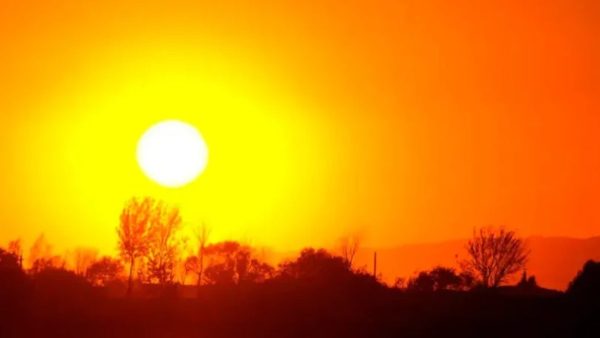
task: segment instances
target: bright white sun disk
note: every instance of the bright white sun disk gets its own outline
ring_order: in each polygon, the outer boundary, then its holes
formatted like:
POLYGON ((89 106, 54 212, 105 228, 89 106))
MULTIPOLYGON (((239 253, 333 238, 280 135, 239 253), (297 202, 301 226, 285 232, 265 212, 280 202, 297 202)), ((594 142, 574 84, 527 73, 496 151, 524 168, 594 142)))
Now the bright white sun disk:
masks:
POLYGON ((180 187, 193 181, 206 168, 208 157, 208 149, 202 137, 196 128, 187 123, 175 120, 169 120, 155 124, 144 133, 137 146, 137 160, 143 172, 150 178, 163 186, 172 187, 180 187))

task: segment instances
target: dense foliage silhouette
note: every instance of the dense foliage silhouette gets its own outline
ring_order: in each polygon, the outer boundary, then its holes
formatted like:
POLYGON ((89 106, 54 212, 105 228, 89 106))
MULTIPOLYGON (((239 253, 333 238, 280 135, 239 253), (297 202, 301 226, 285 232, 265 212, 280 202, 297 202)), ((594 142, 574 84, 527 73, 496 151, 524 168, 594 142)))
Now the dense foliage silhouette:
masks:
POLYGON ((599 337, 597 316, 600 311, 600 263, 588 261, 565 293, 542 288, 523 270, 527 256, 526 246, 513 232, 489 228, 475 233, 468 246, 471 257, 462 270, 441 266, 418 272, 407 280, 401 278, 391 287, 370 272, 352 265, 360 242, 358 238, 341 242, 339 255, 323 249, 306 248, 296 257, 272 267, 257 248, 234 241, 208 242, 208 230, 202 226, 194 243, 188 243, 179 232, 181 218, 178 210, 153 199, 129 200, 123 211, 117 232, 120 259, 106 256, 98 258, 95 250, 78 249, 70 258, 54 255, 44 236, 39 236, 31 248, 28 263, 24 264, 20 241, 14 241, 5 249, 0 248, 0 337, 111 337, 115 338, 160 337, 260 338, 269 337, 508 337, 599 337), (515 285, 507 285, 507 276, 523 271, 522 279, 515 285), (184 252, 186 242, 190 249, 184 252))
POLYGON ((322 249, 307 248, 296 258, 282 263, 261 278, 250 277, 251 248, 235 242, 224 242, 211 249, 225 254, 216 266, 226 270, 227 281, 202 284, 200 293, 196 294, 197 285, 174 285, 171 293, 154 293, 151 285, 141 284, 134 297, 126 297, 126 282, 112 284, 106 281, 113 278, 114 259, 102 258, 89 267, 85 277, 62 268, 48 267, 40 271, 24 271, 18 256, 0 249, 0 294, 3 306, 0 318, 0 336, 5 337, 242 337, 458 337, 595 337, 598 332, 593 320, 598 302, 598 263, 588 262, 566 293, 543 291, 525 274, 518 286, 469 291, 454 269, 440 267, 418 274, 413 283, 419 284, 424 275, 429 281, 415 293, 411 287, 399 288, 386 286, 369 273, 351 268, 345 259, 322 249), (108 276, 103 283, 89 276, 108 276), (115 287, 119 292, 105 292, 115 287), (91 271, 103 271, 96 275, 91 271))

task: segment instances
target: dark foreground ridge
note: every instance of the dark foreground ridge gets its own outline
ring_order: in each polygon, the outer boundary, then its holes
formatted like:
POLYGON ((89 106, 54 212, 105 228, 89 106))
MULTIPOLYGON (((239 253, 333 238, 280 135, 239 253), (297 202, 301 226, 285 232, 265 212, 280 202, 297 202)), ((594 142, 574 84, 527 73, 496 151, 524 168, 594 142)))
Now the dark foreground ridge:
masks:
POLYGON ((516 286, 487 289, 422 291, 418 289, 390 287, 381 284, 371 275, 348 268, 342 260, 319 251, 305 251, 304 256, 282 268, 275 277, 263 282, 193 286, 177 286, 137 285, 135 294, 125 297, 127 286, 123 280, 103 287, 94 287, 84 278, 66 270, 46 269, 34 275, 26 274, 5 254, 0 265, 0 337, 116 337, 170 337, 174 338, 201 337, 213 338, 270 337, 516 337, 598 337, 600 333, 598 317, 600 300, 600 263, 588 262, 565 293, 547 290, 525 282, 516 286))

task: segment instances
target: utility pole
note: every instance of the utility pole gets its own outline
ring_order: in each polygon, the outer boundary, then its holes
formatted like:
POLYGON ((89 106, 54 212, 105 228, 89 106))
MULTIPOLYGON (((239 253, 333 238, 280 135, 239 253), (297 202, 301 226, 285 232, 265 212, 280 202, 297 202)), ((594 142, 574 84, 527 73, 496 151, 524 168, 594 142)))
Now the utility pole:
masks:
POLYGON ((375 250, 373 258, 373 275, 376 279, 377 277, 377 253, 375 250))

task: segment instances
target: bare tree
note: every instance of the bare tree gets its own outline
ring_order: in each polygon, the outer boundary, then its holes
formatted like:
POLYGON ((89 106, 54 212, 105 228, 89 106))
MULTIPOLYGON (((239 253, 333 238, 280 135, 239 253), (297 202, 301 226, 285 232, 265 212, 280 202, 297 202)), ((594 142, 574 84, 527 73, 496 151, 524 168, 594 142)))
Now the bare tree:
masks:
POLYGON ((184 266, 187 273, 193 272, 197 278, 197 287, 199 292, 202 283, 205 264, 204 265, 205 255, 205 251, 210 233, 209 227, 203 222, 197 230, 196 236, 197 242, 197 252, 186 258, 184 266))
POLYGON ((198 243, 198 267, 197 272, 198 276, 197 285, 198 289, 201 285, 203 276, 204 264, 204 256, 205 250, 208 240, 210 234, 210 230, 204 222, 198 231, 197 237, 198 243))
POLYGON ((356 255, 360 247, 361 241, 361 236, 355 232, 354 234, 348 235, 340 238, 339 243, 339 248, 341 256, 349 267, 352 267, 353 262, 356 255))
POLYGON ((19 266, 22 268, 23 260, 23 252, 21 239, 17 239, 9 242, 8 247, 8 252, 12 254, 17 258, 19 266))
POLYGON ((64 269, 66 265, 65 260, 61 257, 53 254, 52 246, 48 242, 42 233, 35 241, 30 249, 30 253, 28 259, 30 272, 36 274, 49 269, 64 269))
POLYGON ((88 268, 90 266, 94 263, 98 255, 98 250, 91 248, 85 248, 81 247, 75 249, 72 254, 72 260, 74 271, 77 275, 83 276, 88 268))
POLYGON ((484 227, 473 231, 473 238, 469 240, 466 247, 469 258, 461 262, 461 265, 466 272, 476 277, 482 287, 497 287, 508 279, 512 275, 518 272, 525 267, 529 254, 522 239, 519 238, 514 231, 505 230, 504 228, 484 227))
POLYGON ((46 239, 44 234, 40 234, 36 239, 32 245, 29 252, 28 260, 28 264, 30 268, 40 259, 49 258, 52 254, 52 247, 46 239))
POLYGON ((165 285, 173 282, 175 275, 175 270, 177 262, 179 242, 178 243, 177 233, 182 223, 182 219, 178 208, 170 207, 162 203, 158 203, 154 210, 151 220, 148 235, 146 256, 148 267, 148 279, 161 285, 165 285))
POLYGON ((120 224, 117 230, 119 241, 119 249, 121 257, 129 264, 129 273, 127 294, 131 295, 133 284, 133 273, 136 260, 145 255, 148 249, 147 244, 149 229, 156 202, 150 196, 140 200, 134 198, 127 202, 120 216, 120 224))

